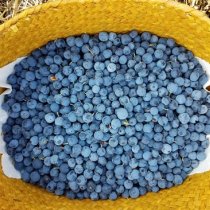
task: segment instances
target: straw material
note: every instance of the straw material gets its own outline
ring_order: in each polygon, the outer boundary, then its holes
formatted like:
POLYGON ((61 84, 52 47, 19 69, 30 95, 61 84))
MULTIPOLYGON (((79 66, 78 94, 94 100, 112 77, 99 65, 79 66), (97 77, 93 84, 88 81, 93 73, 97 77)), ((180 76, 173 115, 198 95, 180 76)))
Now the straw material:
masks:
MULTIPOLYGON (((108 31, 123 32, 134 29, 141 31, 150 31, 161 36, 173 37, 178 42, 194 52, 198 56, 210 62, 210 21, 204 14, 184 5, 171 1, 155 0, 72 0, 60 0, 28 9, 13 18, 4 24, 0 26, 0 67, 21 56, 25 55, 51 40, 61 37, 84 33, 96 33, 100 31, 108 31)), ((20 180, 9 179, 0 172, 0 210, 107 210, 210 210, 210 172, 194 175, 188 178, 183 185, 155 193, 150 193, 137 199, 119 199, 116 201, 110 201, 70 200, 64 197, 59 197, 51 194, 40 188, 24 183, 20 180)))

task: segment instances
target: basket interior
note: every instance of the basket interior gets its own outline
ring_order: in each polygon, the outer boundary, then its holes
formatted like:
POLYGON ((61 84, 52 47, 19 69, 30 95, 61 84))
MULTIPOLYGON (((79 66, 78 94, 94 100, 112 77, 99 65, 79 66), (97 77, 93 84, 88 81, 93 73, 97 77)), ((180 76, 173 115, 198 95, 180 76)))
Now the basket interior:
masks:
MULTIPOLYGON (((141 31, 149 31, 163 37, 172 37, 180 44, 191 50, 198 56, 210 62, 210 21, 204 14, 184 5, 175 2, 160 0, 76 0, 69 1, 67 0, 59 0, 54 2, 44 4, 26 10, 17 16, 0 26, 0 66, 6 65, 17 58, 27 54, 51 40, 58 38, 84 33, 94 34, 100 31, 104 31, 125 32, 134 29, 141 31)), ((74 210, 130 210, 170 210, 200 210, 210 209, 210 172, 194 175, 190 177, 180 186, 154 193, 150 193, 137 199, 119 199, 115 201, 110 201, 70 200, 64 197, 59 197, 49 193, 42 189, 25 183, 20 180, 11 179, 4 176, 1 171, 0 176, 0 209, 11 210, 19 209, 30 210, 65 210, 69 209, 74 210)), ((4 90, 0 88, 0 93, 4 90)))

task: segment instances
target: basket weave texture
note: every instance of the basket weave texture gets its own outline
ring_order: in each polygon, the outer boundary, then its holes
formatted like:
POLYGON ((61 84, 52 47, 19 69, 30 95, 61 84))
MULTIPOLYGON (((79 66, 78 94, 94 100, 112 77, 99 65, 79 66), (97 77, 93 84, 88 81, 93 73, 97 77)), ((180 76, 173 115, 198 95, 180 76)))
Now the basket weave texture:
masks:
MULTIPOLYGON (((0 66, 6 65, 19 57, 27 54, 51 40, 58 38, 84 33, 96 33, 100 31, 104 31, 125 32, 134 29, 141 31, 150 31, 160 36, 169 37, 173 37, 177 42, 191 50, 198 56, 210 62, 210 19, 204 14, 189 7, 172 1, 158 0, 60 0, 44 4, 26 10, 0 26, 0 66)), ((20 180, 11 179, 3 175, 2 171, 0 171, 0 210, 107 210, 210 210, 210 172, 207 172, 191 176, 180 186, 154 193, 150 193, 137 199, 119 199, 115 201, 110 201, 70 200, 66 198, 53 195, 40 188, 25 183, 20 180)), ((0 94, 2 89, 0 87, 0 94)))

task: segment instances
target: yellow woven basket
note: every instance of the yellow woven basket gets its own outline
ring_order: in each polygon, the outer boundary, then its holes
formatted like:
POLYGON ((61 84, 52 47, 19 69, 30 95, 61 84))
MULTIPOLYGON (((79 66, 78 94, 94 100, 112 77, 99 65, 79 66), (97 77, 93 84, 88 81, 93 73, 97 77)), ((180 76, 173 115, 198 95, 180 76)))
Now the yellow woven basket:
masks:
MULTIPOLYGON (((100 31, 107 31, 122 32, 134 29, 141 31, 149 31, 161 36, 172 37, 179 43, 191 50, 198 56, 210 62, 210 20, 204 14, 184 5, 170 1, 158 0, 59 0, 54 2, 48 3, 28 9, 0 26, 0 67, 21 56, 25 55, 51 40, 72 35, 84 33, 96 33, 100 31)), ((20 180, 11 179, 3 175, 0 170, 0 210, 102 210, 210 210, 210 172, 190 176, 181 186, 171 188, 167 190, 163 190, 158 193, 150 193, 137 199, 119 199, 115 201, 109 201, 71 200, 51 194, 42 189, 25 183, 20 180)))

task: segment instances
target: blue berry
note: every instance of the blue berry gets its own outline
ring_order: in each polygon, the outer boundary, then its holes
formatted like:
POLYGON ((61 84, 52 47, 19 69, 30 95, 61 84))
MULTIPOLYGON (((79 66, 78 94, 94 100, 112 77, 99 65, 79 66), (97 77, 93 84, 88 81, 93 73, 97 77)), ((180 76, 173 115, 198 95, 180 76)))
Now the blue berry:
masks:
POLYGON ((97 140, 102 140, 103 138, 103 132, 99 131, 96 131, 94 134, 94 138, 97 140))
POLYGON ((154 56, 158 59, 164 58, 163 57, 164 54, 162 50, 158 49, 154 52, 154 56))
POLYGON ((77 118, 75 113, 73 112, 71 112, 68 114, 68 118, 70 122, 76 122, 76 120, 77 118))
POLYGON ((19 103, 14 103, 12 106, 13 113, 14 112, 19 112, 21 109, 21 107, 19 103))
POLYGON ((103 42, 104 42, 108 41, 109 37, 108 33, 104 32, 100 32, 99 35, 99 40, 103 42))
POLYGON ((59 146, 59 145, 63 144, 64 140, 64 137, 60 135, 56 136, 54 138, 54 143, 59 146))
POLYGON ((191 73, 190 78, 191 81, 197 81, 198 80, 200 76, 199 72, 195 71, 191 73))
POLYGON ((143 62, 145 62, 147 64, 151 63, 153 60, 153 58, 151 54, 147 53, 145 53, 142 57, 143 62))
POLYGON ((136 187, 134 187, 129 190, 129 194, 131 198, 135 198, 139 197, 140 193, 138 188, 136 187))
POLYGON ((30 174, 30 179, 32 183, 35 183, 39 181, 40 179, 40 174, 38 172, 34 171, 30 174))
POLYGON ((45 119, 47 123, 51 123, 55 121, 55 117, 54 113, 49 113, 45 115, 45 119))
POLYGON ((93 120, 93 115, 90 113, 84 113, 83 118, 84 122, 87 123, 91 123, 93 120))
POLYGON ((175 94, 176 93, 178 89, 178 85, 175 83, 169 83, 167 87, 167 89, 170 93, 174 93, 175 94))
POLYGON ((114 129, 120 128, 121 124, 121 121, 118 119, 113 119, 111 122, 111 127, 114 129))
POLYGON ((163 144, 162 150, 161 151, 165 154, 169 154, 172 150, 171 146, 168 144, 163 144))
POLYGON ((27 73, 26 71, 25 77, 27 81, 31 81, 35 80, 35 74, 32 72, 28 71, 27 73))
POLYGON ((122 108, 120 108, 116 110, 116 114, 119 119, 122 120, 126 119, 128 117, 128 113, 126 109, 122 108))
POLYGON ((113 63, 109 63, 107 67, 107 69, 109 72, 113 72, 117 70, 115 69, 117 69, 115 64, 113 63))
POLYGON ((178 118, 182 124, 187 124, 190 120, 190 118, 188 114, 187 113, 183 113, 179 115, 178 118))
POLYGON ((201 152, 199 153, 197 153, 197 158, 199 161, 203 161, 206 157, 206 154, 201 152))

